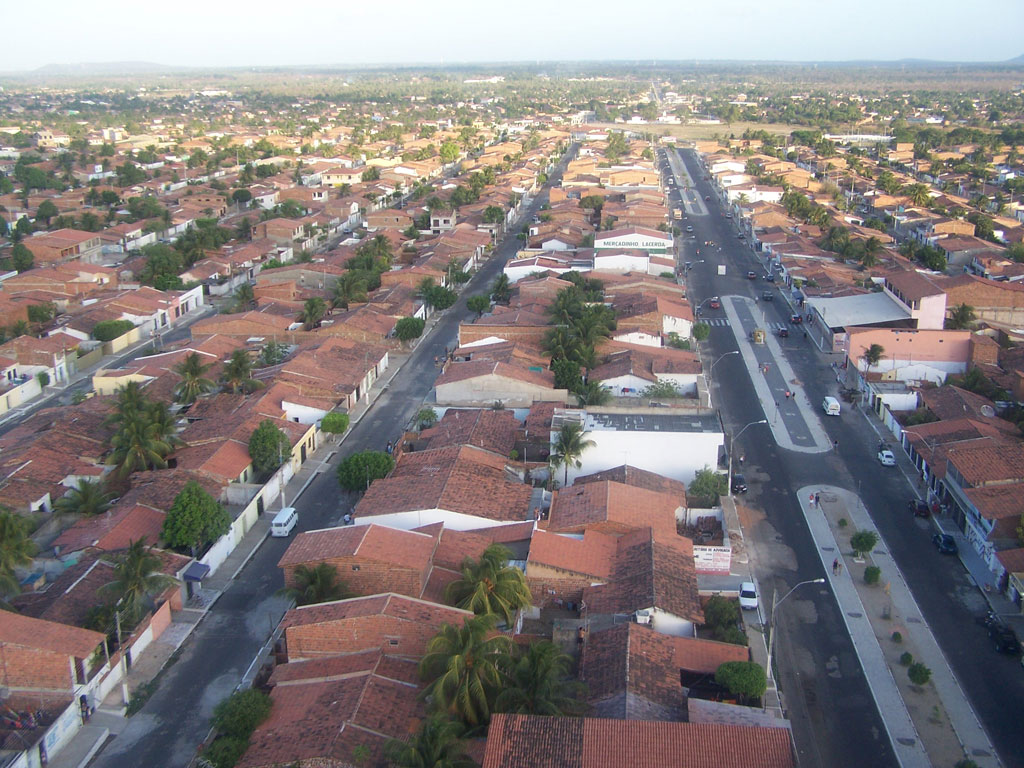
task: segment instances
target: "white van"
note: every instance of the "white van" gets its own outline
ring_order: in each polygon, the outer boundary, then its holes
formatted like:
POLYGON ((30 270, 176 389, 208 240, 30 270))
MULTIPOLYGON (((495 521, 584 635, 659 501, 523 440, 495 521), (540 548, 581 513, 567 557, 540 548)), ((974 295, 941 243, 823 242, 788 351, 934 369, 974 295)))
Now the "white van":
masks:
POLYGON ((271 524, 271 536, 276 537, 287 537, 297 524, 298 516, 295 507, 283 507, 275 516, 271 524))
POLYGON ((828 415, 833 416, 839 416, 841 411, 841 406, 839 401, 835 398, 830 396, 826 396, 823 401, 822 404, 823 411, 828 415))

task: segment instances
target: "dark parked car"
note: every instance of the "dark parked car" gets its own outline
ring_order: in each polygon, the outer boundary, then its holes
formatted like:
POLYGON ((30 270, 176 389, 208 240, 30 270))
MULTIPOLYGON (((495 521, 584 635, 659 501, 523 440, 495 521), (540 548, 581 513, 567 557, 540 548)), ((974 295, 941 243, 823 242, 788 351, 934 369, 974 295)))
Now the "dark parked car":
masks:
POLYGON ((772 301, 774 297, 773 291, 767 290, 762 293, 761 298, 765 301, 772 301))
POLYGON ((763 275, 763 279, 767 281, 767 282, 774 283, 775 281, 775 275, 770 272, 763 275))
POLYGON ((935 533, 932 538, 933 543, 941 554, 946 554, 955 555, 959 551, 955 540, 953 536, 949 534, 939 533, 935 533))
POLYGON ((732 493, 737 494, 742 494, 748 492, 748 487, 743 474, 734 474, 732 481, 732 493))
POLYGON ((993 642, 998 653, 1016 655, 1020 653, 1021 647, 1018 639, 1014 631, 1009 627, 1001 623, 996 623, 988 627, 988 633, 989 637, 993 642))
POLYGON ((756 273, 753 271, 748 271, 746 275, 747 279, 753 280, 756 279, 756 273))
POLYGON ((927 518, 930 514, 930 510, 928 504, 924 501, 917 499, 911 499, 908 503, 908 511, 912 512, 914 516, 927 518))

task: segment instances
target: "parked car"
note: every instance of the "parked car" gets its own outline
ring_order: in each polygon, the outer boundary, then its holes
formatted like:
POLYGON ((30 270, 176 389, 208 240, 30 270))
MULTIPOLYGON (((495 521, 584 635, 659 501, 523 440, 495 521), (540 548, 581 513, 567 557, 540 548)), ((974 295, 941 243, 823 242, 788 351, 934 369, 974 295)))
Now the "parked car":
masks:
POLYGON ((713 297, 709 302, 709 307, 712 309, 720 309, 721 305, 720 301, 718 297, 713 297))
POLYGON ((775 275, 770 272, 763 274, 763 279, 768 282, 773 283, 775 282, 775 275))
POLYGON ((694 229, 692 225, 687 225, 686 228, 686 232, 691 233, 695 230, 694 229))
POLYGON ((784 327, 778 329, 777 333, 779 337, 784 338, 789 337, 789 329, 784 327))
POLYGON ((745 240, 745 234, 743 233, 738 233, 736 237, 740 240, 745 240))
POLYGON ((734 494, 742 494, 748 492, 748 487, 745 478, 743 474, 734 474, 731 487, 734 494))
POLYGON ((740 607, 746 610, 756 610, 758 606, 758 600, 755 583, 751 582, 743 582, 740 587, 739 599, 740 607))
POLYGON ((752 271, 748 271, 746 275, 747 279, 753 280, 756 279, 756 274, 755 272, 751 270, 752 271))
POLYGON ((734 216, 731 215, 733 214, 728 212, 724 214, 725 216, 725 218, 730 219, 734 216))
POLYGON ((941 554, 946 554, 955 555, 959 551, 955 539, 952 535, 943 533, 935 533, 932 538, 933 543, 941 554))
POLYGON ((882 466, 895 466, 896 464, 895 456, 891 450, 885 449, 877 452, 877 458, 882 466))
POLYGON ((774 297, 773 291, 768 290, 764 290, 761 295, 762 300, 767 301, 772 301, 774 297))
POLYGON ((704 198, 706 200, 710 200, 710 195, 705 195, 704 198))
POLYGON ((928 505, 925 501, 917 499, 912 499, 908 501, 908 511, 912 512, 915 517, 920 517, 927 518, 930 514, 930 509, 928 505))
POLYGON ((1014 631, 1009 627, 1002 623, 998 623, 988 627, 988 633, 989 637, 993 642, 997 652, 1012 655, 1016 655, 1020 653, 1021 647, 1018 639, 1014 631))

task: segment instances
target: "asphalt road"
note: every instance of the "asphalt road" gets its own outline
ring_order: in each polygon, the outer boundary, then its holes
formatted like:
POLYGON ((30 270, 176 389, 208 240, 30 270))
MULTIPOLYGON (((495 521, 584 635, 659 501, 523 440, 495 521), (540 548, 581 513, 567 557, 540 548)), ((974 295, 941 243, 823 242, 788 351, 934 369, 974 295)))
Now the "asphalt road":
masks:
MULTIPOLYGON (((785 711, 792 724, 799 760, 802 767, 894 765, 895 759, 841 615, 827 585, 808 585, 792 595, 777 612, 776 660, 785 711)), ((780 597, 798 582, 824 576, 817 553, 792 489, 834 475, 834 457, 783 451, 770 438, 770 431, 753 428, 739 437, 734 452, 746 454, 744 473, 751 489, 744 501, 764 515, 749 522, 745 533, 752 544, 752 564, 761 589, 763 604, 770 604, 772 589, 777 589, 780 597)), ((694 231, 683 245, 679 261, 700 261, 688 273, 688 293, 694 306, 713 295, 757 296, 770 284, 745 278, 754 257, 736 235, 732 220, 725 219, 708 183, 703 180, 694 157, 682 154, 708 215, 689 215, 680 223, 694 226, 694 231), (719 264, 727 267, 724 277, 717 274, 719 264)), ((713 394, 732 431, 766 417, 738 355, 723 359, 714 371, 713 394)), ((705 364, 738 347, 730 327, 714 326, 706 346, 705 364)), ((795 367, 820 367, 802 336, 787 340, 787 357, 795 367)), ((770 321, 784 322, 788 317, 784 303, 776 301, 761 305, 770 321)), ((724 317, 723 311, 704 309, 703 319, 724 317)))
MULTIPOLYGON (((897 563, 917 603, 1005 765, 1024 766, 1024 730, 1020 723, 1020 708, 1024 698, 1024 672, 1018 658, 997 654, 973 618, 984 611, 987 604, 958 558, 940 556, 931 543, 932 522, 910 516, 904 507, 914 493, 906 478, 897 468, 880 468, 875 457, 877 419, 865 417, 858 407, 845 406, 842 417, 824 420, 830 436, 839 442, 838 452, 819 456, 789 453, 772 444, 744 441, 748 465, 759 465, 757 475, 764 478, 753 501, 764 503, 771 528, 806 566, 784 576, 787 584, 817 576, 817 557, 793 497, 792 488, 827 480, 858 493, 897 563)), ((760 260, 743 241, 737 240, 735 224, 724 216, 709 183, 698 175, 698 165, 691 151, 681 152, 701 195, 710 195, 711 217, 692 217, 697 242, 712 239, 724 248, 712 258, 727 265, 727 276, 711 278, 705 263, 690 272, 691 293, 694 297, 731 292, 759 292, 769 284, 743 278, 748 268, 763 273, 760 260)), ((811 735, 821 746, 831 743, 843 730, 852 736, 848 745, 831 754, 834 764, 853 764, 858 750, 877 741, 881 732, 877 713, 863 682, 858 682, 858 699, 866 696, 871 712, 848 720, 845 697, 801 696, 808 685, 807 674, 796 676, 782 668, 782 680, 787 706, 803 708, 814 727, 810 735, 794 723, 798 747, 811 735), (838 718, 825 710, 838 708, 838 718)), ((858 666, 838 615, 826 620, 831 630, 825 638, 792 615, 790 599, 779 617, 782 627, 777 640, 793 654, 811 653, 820 661, 836 653, 858 666)), ((781 344, 812 403, 838 390, 827 356, 818 353, 797 331, 781 344)), ((764 416, 753 402, 748 378, 722 375, 726 361, 716 370, 724 410, 732 424, 740 426, 764 416)), ((730 329, 714 328, 710 340, 715 355, 735 348, 730 329)), ((769 317, 782 322, 788 317, 789 305, 776 299, 772 307, 761 304, 769 317)), ((836 610, 830 597, 816 601, 819 620, 836 610)), ((782 575, 767 568, 757 574, 767 588, 782 575)), ((771 534, 758 542, 770 551, 780 546, 771 534)), ((829 673, 819 664, 817 677, 829 673)))
MULTIPOLYGON (((168 669, 155 693, 119 736, 95 759, 94 768, 120 768, 126 764, 158 768, 177 768, 188 765, 208 731, 213 707, 233 691, 289 606, 287 600, 275 594, 284 584, 277 563, 291 540, 268 538, 229 586, 182 649, 180 658, 168 669)), ((459 323, 473 315, 466 307, 466 297, 485 291, 521 244, 512 231, 466 286, 457 303, 436 322, 365 416, 350 431, 340 449, 294 504, 299 511, 299 532, 337 524, 350 502, 342 495, 332 468, 342 457, 364 449, 381 449, 404 429, 421 406, 440 370, 433 363, 456 340, 459 323)), ((525 214, 524 221, 534 215, 547 197, 546 191, 536 197, 525 214)), ((564 159, 551 179, 557 182, 565 166, 564 159)))

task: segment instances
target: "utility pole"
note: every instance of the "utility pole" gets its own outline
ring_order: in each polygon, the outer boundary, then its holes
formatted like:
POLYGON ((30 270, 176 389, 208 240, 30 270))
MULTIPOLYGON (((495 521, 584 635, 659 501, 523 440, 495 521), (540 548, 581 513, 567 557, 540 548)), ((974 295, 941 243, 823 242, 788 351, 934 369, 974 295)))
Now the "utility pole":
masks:
POLYGON ((130 695, 127 682, 128 669, 127 664, 126 650, 122 644, 122 634, 121 629, 120 608, 123 597, 115 606, 115 618, 116 634, 120 658, 119 665, 122 671, 121 684, 123 702, 125 707, 129 705, 130 695))

